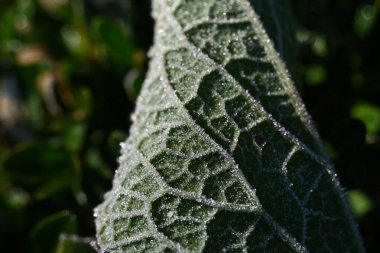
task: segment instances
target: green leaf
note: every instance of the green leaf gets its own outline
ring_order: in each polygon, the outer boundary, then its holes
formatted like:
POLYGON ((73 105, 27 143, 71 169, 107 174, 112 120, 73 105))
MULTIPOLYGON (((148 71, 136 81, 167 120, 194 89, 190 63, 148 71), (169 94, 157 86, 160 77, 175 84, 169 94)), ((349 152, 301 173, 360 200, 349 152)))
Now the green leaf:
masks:
POLYGON ((77 223, 76 216, 67 211, 61 211, 63 212, 56 213, 45 218, 35 225, 31 231, 29 235, 29 240, 30 248, 31 252, 37 252, 35 253, 44 252, 51 252, 55 248, 58 241, 59 236, 61 233, 74 234, 77 232, 77 223))
POLYGON ((348 192, 348 198, 353 210, 354 215, 360 218, 365 216, 365 215, 373 209, 373 203, 371 199, 363 192, 359 190, 352 190, 348 192))
POLYGON ((35 197, 38 199, 44 199, 60 191, 68 188, 72 185, 74 181, 78 179, 80 175, 76 170, 73 159, 70 154, 58 146, 48 142, 42 141, 35 141, 21 146, 11 152, 5 160, 3 165, 5 174, 10 181, 34 193, 35 197))
POLYGON ((310 67, 305 71, 305 78, 308 84, 311 85, 318 85, 322 83, 326 80, 327 75, 327 71, 326 70, 323 66, 319 65, 315 65, 310 67))
POLYGON ((357 35, 361 37, 365 37, 369 35, 374 27, 375 26, 378 13, 378 10, 375 5, 366 5, 359 7, 355 15, 353 26, 355 31, 357 35))
POLYGON ((59 238, 59 240, 57 248, 55 252, 56 253, 96 253, 96 251, 91 245, 91 240, 84 238, 77 237, 77 236, 62 234, 59 238))
POLYGON ((375 134, 380 132, 380 107, 379 107, 375 105, 363 102, 355 104, 351 110, 351 116, 355 118, 360 120, 365 124, 367 132, 370 134, 375 134))
POLYGON ((94 32, 100 42, 104 45, 108 55, 110 59, 119 65, 125 66, 129 66, 132 64, 134 48, 131 37, 126 27, 124 27, 117 23, 102 17, 99 17, 95 19, 93 24, 95 32, 94 32))
MULTIPOLYGON (((259 1, 235 0, 178 1, 172 0, 154 0, 153 7, 156 21, 155 44, 151 51, 150 69, 138 99, 129 138, 123 143, 119 169, 115 176, 112 189, 105 197, 105 201, 96 210, 97 239, 102 250, 109 252, 336 252, 364 252, 363 247, 346 200, 337 179, 334 169, 326 155, 319 138, 292 83, 286 68, 264 28, 276 29, 269 25, 263 25, 260 18, 268 6, 259 1)), ((288 22, 284 15, 277 12, 275 18, 279 24, 288 22)), ((278 26, 277 36, 288 36, 287 31, 278 26)), ((270 1, 277 8, 278 1, 270 1)))
POLYGON ((66 130, 65 135, 64 142, 65 140, 65 145, 69 151, 74 152, 72 153, 79 152, 83 146, 85 136, 86 132, 86 125, 82 124, 73 124, 66 130))
POLYGON ((293 79, 298 80, 300 79, 297 67, 298 63, 297 54, 298 56, 296 39, 295 35, 294 22, 290 6, 287 1, 281 0, 250 0, 251 3, 259 15, 265 30, 274 43, 275 48, 279 53, 283 59, 293 79))

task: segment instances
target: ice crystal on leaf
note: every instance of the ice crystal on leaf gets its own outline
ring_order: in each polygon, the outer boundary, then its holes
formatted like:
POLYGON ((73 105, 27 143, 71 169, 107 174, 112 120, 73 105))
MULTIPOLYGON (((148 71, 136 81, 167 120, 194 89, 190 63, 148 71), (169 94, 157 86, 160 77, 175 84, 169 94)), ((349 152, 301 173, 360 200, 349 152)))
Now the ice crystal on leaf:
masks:
POLYGON ((153 14, 156 21, 155 43, 150 53, 151 59, 150 68, 138 101, 129 138, 123 143, 118 172, 115 176, 112 190, 106 194, 104 202, 96 209, 97 240, 103 252, 363 252, 361 242, 335 174, 301 101, 297 95, 286 67, 291 65, 291 39, 286 3, 282 0, 153 0, 153 14))

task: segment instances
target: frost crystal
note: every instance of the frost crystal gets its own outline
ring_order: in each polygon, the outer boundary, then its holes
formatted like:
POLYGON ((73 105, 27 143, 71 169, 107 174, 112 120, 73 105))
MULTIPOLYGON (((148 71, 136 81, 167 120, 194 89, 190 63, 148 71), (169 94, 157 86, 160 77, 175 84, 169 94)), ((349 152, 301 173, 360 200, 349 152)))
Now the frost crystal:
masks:
POLYGON ((292 61, 289 52, 289 28, 284 0, 154 0, 154 16, 156 20, 155 44, 150 53, 152 58, 149 72, 138 101, 129 138, 123 143, 118 172, 115 176, 112 190, 106 194, 104 202, 96 210, 97 240, 104 252, 363 252, 361 242, 337 179, 301 101, 296 92, 281 57, 291 66, 292 61))

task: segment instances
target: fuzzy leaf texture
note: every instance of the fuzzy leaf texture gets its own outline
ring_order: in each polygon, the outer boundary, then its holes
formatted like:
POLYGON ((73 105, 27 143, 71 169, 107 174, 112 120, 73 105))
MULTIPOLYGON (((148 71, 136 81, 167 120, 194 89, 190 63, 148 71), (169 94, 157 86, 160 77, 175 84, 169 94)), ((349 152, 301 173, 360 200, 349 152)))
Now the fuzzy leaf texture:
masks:
POLYGON ((150 68, 138 101, 129 138, 123 143, 119 169, 114 178, 112 190, 105 195, 105 201, 95 210, 98 243, 103 252, 364 252, 361 240, 333 168, 312 125, 303 105, 296 92, 282 58, 288 65, 292 63, 291 29, 285 0, 153 0, 153 14, 156 21, 154 46, 151 50, 150 68))

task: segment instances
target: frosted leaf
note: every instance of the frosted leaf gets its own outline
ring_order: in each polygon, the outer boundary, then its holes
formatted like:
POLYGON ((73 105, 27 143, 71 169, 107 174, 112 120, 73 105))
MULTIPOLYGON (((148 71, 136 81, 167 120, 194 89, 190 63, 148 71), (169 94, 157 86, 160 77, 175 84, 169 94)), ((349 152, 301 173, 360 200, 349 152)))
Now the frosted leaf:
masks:
POLYGON ((288 66, 292 65, 292 44, 288 8, 284 0, 153 0, 153 6, 156 22, 154 46, 151 50, 150 68, 137 103, 129 138, 123 143, 118 172, 115 176, 112 190, 105 195, 105 200, 95 211, 98 244, 104 252, 363 252, 361 241, 335 174, 301 101, 296 92, 282 57, 288 66))

